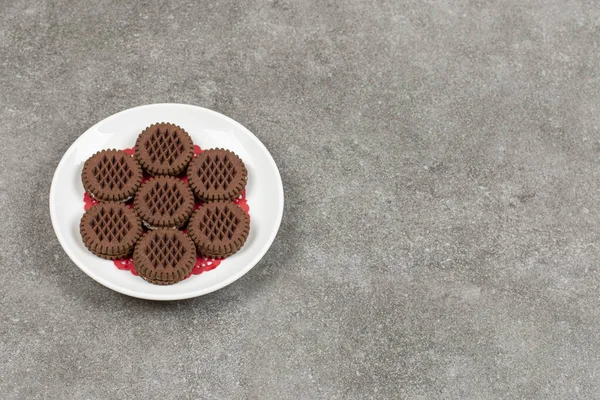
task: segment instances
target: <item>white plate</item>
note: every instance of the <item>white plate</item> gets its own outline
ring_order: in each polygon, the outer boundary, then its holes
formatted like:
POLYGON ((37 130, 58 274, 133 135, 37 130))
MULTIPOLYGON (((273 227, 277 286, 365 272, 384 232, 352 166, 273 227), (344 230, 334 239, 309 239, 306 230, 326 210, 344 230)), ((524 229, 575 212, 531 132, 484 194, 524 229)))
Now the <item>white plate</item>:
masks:
POLYGON ((135 297, 154 300, 175 300, 195 297, 215 291, 237 280, 250 270, 263 257, 275 238, 282 218, 284 201, 282 181, 274 160, 263 144, 247 129, 235 121, 221 114, 201 107, 178 104, 154 104, 129 109, 110 116, 90 128, 73 143, 63 156, 55 172, 51 187, 49 201, 52 224, 58 239, 67 254, 79 268, 99 283, 118 292, 135 297), (80 176, 83 164, 87 158, 101 149, 114 148, 120 149, 133 147, 138 134, 147 126, 160 121, 176 123, 188 132, 195 143, 203 149, 218 147, 230 149, 240 156, 248 169, 248 183, 246 189, 246 198, 250 208, 251 224, 249 236, 244 246, 239 252, 223 261, 216 269, 196 275, 176 284, 168 286, 153 285, 127 271, 117 269, 113 262, 96 257, 85 248, 79 233, 79 222, 83 213, 83 189, 80 176))

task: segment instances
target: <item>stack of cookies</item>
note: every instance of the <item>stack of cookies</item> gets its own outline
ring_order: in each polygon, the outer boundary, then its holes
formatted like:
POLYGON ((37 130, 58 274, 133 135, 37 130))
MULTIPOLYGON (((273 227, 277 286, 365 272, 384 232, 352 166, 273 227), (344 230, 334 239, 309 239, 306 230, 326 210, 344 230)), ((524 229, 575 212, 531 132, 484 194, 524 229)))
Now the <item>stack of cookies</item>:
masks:
POLYGON ((99 202, 88 210, 81 219, 80 230, 84 245, 97 256, 109 259, 125 258, 133 253, 134 266, 139 275, 149 282, 162 285, 177 283, 191 274, 197 255, 212 258, 225 258, 237 252, 246 241, 249 231, 249 218, 247 213, 233 201, 240 196, 247 182, 247 170, 241 159, 233 152, 223 149, 208 149, 194 157, 194 144, 188 133, 179 126, 168 123, 157 123, 145 129, 137 138, 133 157, 121 150, 104 150, 95 154, 85 162, 82 173, 83 185, 88 194, 99 202), (195 198, 203 203, 194 211, 195 198), (133 198, 133 209, 126 202, 133 198), (149 178, 142 183, 144 172, 149 178), (186 226, 189 236, 182 231, 186 226))

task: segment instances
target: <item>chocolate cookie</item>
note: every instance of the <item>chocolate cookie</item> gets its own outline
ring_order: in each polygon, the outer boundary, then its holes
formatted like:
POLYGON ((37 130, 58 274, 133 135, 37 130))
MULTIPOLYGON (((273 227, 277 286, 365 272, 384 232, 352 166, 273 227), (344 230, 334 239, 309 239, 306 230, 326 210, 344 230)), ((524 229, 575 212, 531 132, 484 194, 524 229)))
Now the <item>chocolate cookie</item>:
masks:
POLYGON ((93 198, 100 201, 124 201, 132 197, 141 184, 142 176, 142 170, 139 164, 133 157, 121 150, 104 150, 95 154, 85 162, 82 172, 82 181, 84 188, 90 195, 93 198))
POLYGON ((187 277, 191 272, 195 263, 196 257, 196 250, 194 244, 190 238, 181 231, 172 229, 158 229, 149 232, 143 236, 136 247, 133 255, 133 259, 136 270, 142 278, 154 284, 167 285, 176 283, 187 277))
POLYGON ((243 245, 248 237, 250 225, 248 215, 242 208, 235 204, 230 202, 211 202, 205 204, 197 209, 192 216, 188 225, 189 234, 196 245, 198 253, 204 256, 214 258, 225 258, 237 252, 243 245))
POLYGON ((180 227, 185 224, 193 212, 194 200, 194 196, 191 190, 187 184, 178 178, 167 176, 161 176, 150 179, 142 184, 135 197, 134 202, 134 208, 136 212, 148 228, 153 229, 163 227, 180 227))
POLYGON ((179 126, 169 123, 156 123, 145 129, 138 137, 136 142, 134 155, 145 171, 152 175, 178 175, 185 170, 193 156, 193 143, 191 138, 187 132, 179 126))
POLYGON ((204 202, 222 200, 233 200, 239 196, 246 185, 248 172, 243 162, 236 154, 228 150, 222 149, 210 149, 202 152, 193 159, 188 167, 187 174, 190 186, 198 198, 204 202))
POLYGON ((142 232, 141 220, 139 218, 131 208, 121 203, 113 202, 108 202, 95 204, 87 210, 81 219, 80 224, 80 231, 84 244, 91 252, 100 257, 108 259, 114 259, 124 257, 131 253, 142 232))

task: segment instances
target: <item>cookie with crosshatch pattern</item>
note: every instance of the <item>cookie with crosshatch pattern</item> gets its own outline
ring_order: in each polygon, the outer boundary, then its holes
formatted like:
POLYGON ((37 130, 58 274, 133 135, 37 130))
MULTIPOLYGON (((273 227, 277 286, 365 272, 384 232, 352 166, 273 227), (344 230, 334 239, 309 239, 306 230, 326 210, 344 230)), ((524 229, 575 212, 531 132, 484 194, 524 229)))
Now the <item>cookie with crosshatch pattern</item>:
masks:
POLYGON ((193 156, 194 146, 192 139, 184 129, 177 125, 170 123, 160 122, 162 123, 156 123, 146 128, 138 137, 136 141, 134 155, 136 159, 140 164, 143 169, 151 175, 169 175, 173 176, 178 175, 183 172, 188 165, 193 156))
POLYGON ((149 229, 155 229, 161 227, 181 227, 187 222, 193 211, 194 203, 194 196, 188 185, 180 179, 168 176, 161 176, 150 179, 142 184, 135 196, 134 203, 134 207, 135 211, 149 229))
POLYGON ((198 253, 204 256, 217 259, 227 257, 237 252, 244 244, 248 236, 250 227, 249 215, 239 206, 231 202, 222 202, 220 201, 207 203, 199 207, 193 214, 188 225, 188 229, 189 235, 196 245, 198 253))
POLYGON ((134 249, 133 259, 137 274, 150 283, 162 285, 168 285, 176 283, 186 278, 192 272, 196 259, 196 250, 193 242, 186 234, 181 231, 174 229, 163 228, 150 231, 143 236, 134 249))
POLYGON ((142 178, 142 170, 139 164, 132 156, 121 150, 110 149, 99 151, 84 162, 82 173, 82 182, 85 190, 93 198, 99 201, 124 201, 132 197, 140 186, 142 178))
POLYGON ((123 203, 113 202, 97 203, 91 207, 85 212, 80 221, 80 233, 84 244, 93 254, 106 259, 113 259, 122 258, 130 254, 133 250, 142 233, 142 228, 141 221, 132 209, 123 203))
POLYGON ((246 186, 248 173, 243 162, 233 151, 217 148, 205 150, 192 159, 187 170, 187 175, 190 186, 198 198, 203 202, 224 200, 227 201, 232 201, 238 197, 246 186))

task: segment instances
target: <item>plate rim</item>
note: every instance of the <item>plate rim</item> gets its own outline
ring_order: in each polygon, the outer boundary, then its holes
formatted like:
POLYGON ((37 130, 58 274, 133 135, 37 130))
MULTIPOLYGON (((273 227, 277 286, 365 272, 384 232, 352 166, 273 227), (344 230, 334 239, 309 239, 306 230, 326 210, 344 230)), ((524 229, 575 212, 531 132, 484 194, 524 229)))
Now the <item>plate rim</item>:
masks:
POLYGON ((284 208, 284 197, 283 184, 279 170, 271 154, 263 143, 247 128, 240 123, 229 117, 216 111, 203 107, 189 104, 177 103, 154 103, 141 105, 129 108, 110 115, 86 129, 67 149, 63 154, 54 172, 51 184, 48 203, 53 230, 61 246, 72 262, 88 276, 100 284, 116 292, 136 298, 159 301, 167 301, 180 300, 198 297, 211 293, 231 284, 246 274, 262 259, 273 243, 280 229, 284 208), (65 245, 65 239, 58 228, 57 216, 53 212, 53 199, 56 195, 57 181, 59 174, 65 166, 65 157, 78 143, 87 132, 93 130, 96 126, 131 110, 167 106, 184 107, 203 110, 225 119, 245 131, 254 142, 265 151, 268 156, 268 160, 276 174, 279 184, 277 188, 277 195, 280 199, 280 206, 277 211, 275 228, 270 232, 267 242, 254 258, 247 263, 240 271, 209 287, 182 294, 155 294, 141 293, 117 286, 111 282, 97 277, 90 273, 87 266, 83 266, 76 260, 70 248, 65 245))

